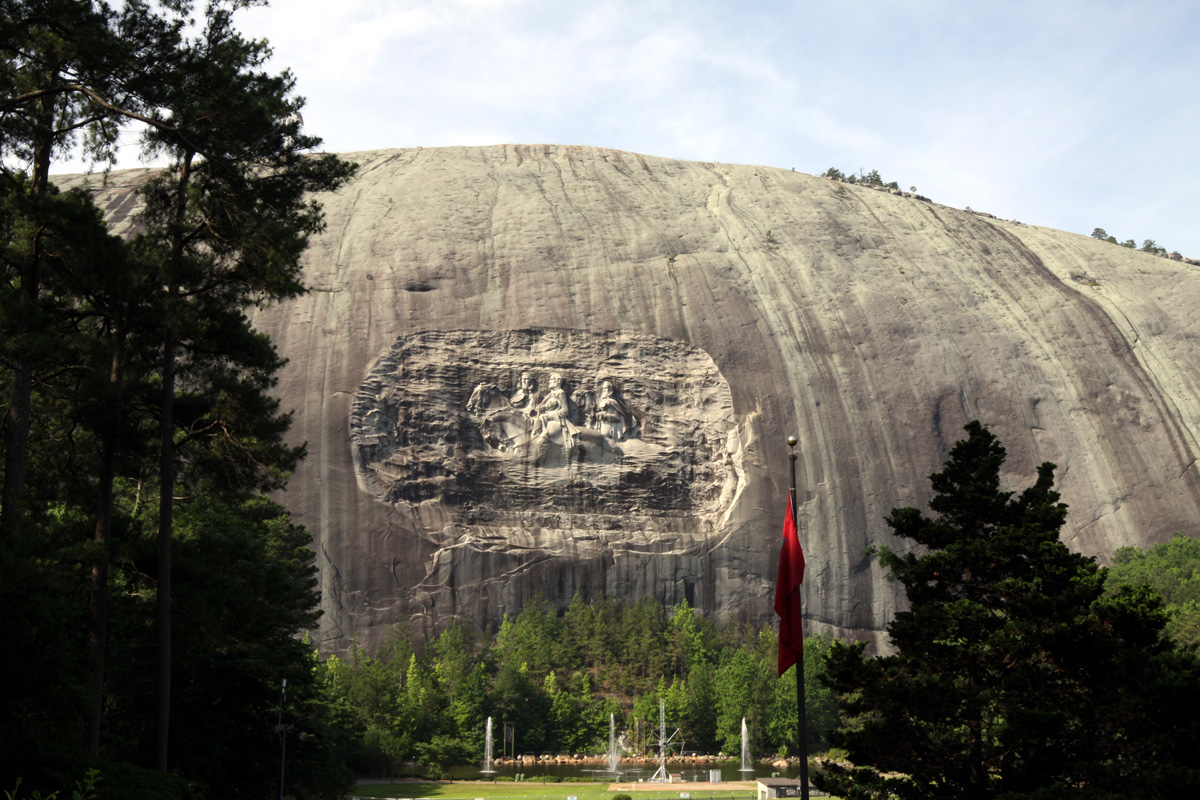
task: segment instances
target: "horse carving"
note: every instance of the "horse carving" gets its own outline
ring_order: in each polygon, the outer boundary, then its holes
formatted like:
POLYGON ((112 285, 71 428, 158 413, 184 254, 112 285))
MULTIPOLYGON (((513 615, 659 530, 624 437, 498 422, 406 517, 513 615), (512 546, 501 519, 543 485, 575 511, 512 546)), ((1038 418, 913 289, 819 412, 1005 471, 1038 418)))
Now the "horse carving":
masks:
POLYGON ((477 418, 481 435, 484 441, 489 447, 502 452, 511 450, 528 442, 531 425, 531 419, 523 412, 515 408, 503 392, 493 383, 480 383, 473 391, 466 405, 467 412, 477 418))

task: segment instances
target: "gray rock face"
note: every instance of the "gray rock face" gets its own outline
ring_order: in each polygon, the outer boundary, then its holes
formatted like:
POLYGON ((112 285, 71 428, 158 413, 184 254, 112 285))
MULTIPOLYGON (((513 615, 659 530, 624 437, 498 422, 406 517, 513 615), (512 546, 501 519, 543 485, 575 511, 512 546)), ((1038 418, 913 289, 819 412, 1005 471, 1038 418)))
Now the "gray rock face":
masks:
MULTIPOLYGON (((310 453, 282 498, 314 535, 326 611, 316 638, 325 649, 377 644, 387 625, 405 617, 432 628, 456 613, 491 625, 538 593, 563 606, 575 592, 688 601, 722 620, 768 621, 788 475, 787 434, 797 434, 801 535, 809 564, 804 599, 812 628, 875 640, 900 599, 865 548, 891 542, 883 518, 892 507, 925 503, 929 481, 971 418, 991 426, 1008 449, 1008 486, 1028 486, 1042 460, 1058 463, 1058 484, 1071 510, 1065 539, 1074 549, 1104 558, 1120 546, 1161 541, 1176 531, 1195 532, 1200 503, 1196 466, 1200 425, 1200 276, 1195 267, 1090 239, 779 169, 677 161, 584 147, 499 146, 359 152, 360 177, 324 201, 329 225, 304 257, 310 295, 256 313, 289 361, 278 388, 310 453)), ((97 193, 118 227, 130 225, 130 193, 146 171, 115 173, 97 193)))

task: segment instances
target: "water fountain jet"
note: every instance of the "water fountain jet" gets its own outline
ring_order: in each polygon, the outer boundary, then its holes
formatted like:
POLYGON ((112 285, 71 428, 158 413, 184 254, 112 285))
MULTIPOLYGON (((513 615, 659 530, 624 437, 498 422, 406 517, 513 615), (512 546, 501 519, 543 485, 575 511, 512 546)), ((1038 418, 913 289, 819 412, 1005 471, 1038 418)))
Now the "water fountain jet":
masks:
POLYGON ((615 715, 610 712, 610 731, 609 742, 608 765, 610 771, 614 773, 618 773, 619 751, 616 737, 615 724, 615 715))
POLYGON ((748 736, 748 731, 745 717, 743 716, 741 730, 741 763, 740 772, 753 772, 754 769, 751 763, 752 760, 750 754, 748 736))
POLYGON ((482 773, 487 774, 492 774, 496 772, 492 765, 493 757, 493 719, 489 716, 486 722, 484 746, 484 759, 482 773))

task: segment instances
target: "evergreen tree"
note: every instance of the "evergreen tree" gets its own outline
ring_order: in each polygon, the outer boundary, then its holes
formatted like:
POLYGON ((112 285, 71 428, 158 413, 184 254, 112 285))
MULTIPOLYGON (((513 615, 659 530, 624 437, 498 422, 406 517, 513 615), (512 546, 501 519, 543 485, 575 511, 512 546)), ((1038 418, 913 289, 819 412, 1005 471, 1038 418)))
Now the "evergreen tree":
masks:
MULTIPOLYGON (((40 196, 29 191, 29 181, 17 173, 0 176, 0 375, 10 377, 10 389, 28 379, 29 396, 24 401, 14 389, 0 403, 10 411, 33 399, 26 425, 9 425, 8 456, 19 448, 21 467, 3 474, 23 476, 9 483, 8 507, 15 515, 0 542, 23 554, 13 567, 24 571, 35 558, 74 574, 80 567, 91 572, 89 635, 90 653, 88 751, 98 754, 106 637, 106 609, 114 471, 119 449, 127 455, 136 450, 137 426, 123 411, 123 373, 137 353, 128 331, 144 322, 145 306, 137 300, 139 268, 122 241, 109 235, 100 213, 87 195, 79 191, 60 193, 52 185, 40 196), (35 302, 29 303, 20 270, 36 260, 39 286, 35 302), (83 546, 93 536, 94 547, 83 546)), ((19 694, 26 694, 30 685, 13 675, 1 682, 19 694)), ((28 674, 33 685, 43 685, 43 669, 28 674)), ((40 738, 60 745, 74 737, 61 735, 40 738)), ((22 416, 18 413, 5 415, 10 424, 22 416)), ((24 726, 0 724, 15 733, 24 726)), ((37 592, 21 602, 39 602, 37 592)), ((20 580, 9 572, 4 581, 20 580)))
POLYGON ((622 644, 625 637, 624 623, 625 605, 617 597, 601 596, 593 605, 594 622, 584 658, 585 665, 594 669, 598 679, 615 690, 630 694, 634 693, 633 684, 629 676, 630 671, 624 662, 622 644))
POLYGON ((595 629, 595 615, 594 608, 585 602, 580 593, 576 592, 564 612, 562 621, 564 627, 562 644, 563 654, 568 663, 590 668, 594 666, 590 661, 590 651, 595 629))
POLYGON ((1191 767, 1197 739, 1195 712, 1200 709, 1195 659, 1175 652, 1161 635, 1164 619, 1157 602, 1146 590, 1125 590, 1110 598, 1103 595, 1104 576, 1093 560, 1071 552, 1058 539, 1067 512, 1052 487, 1053 464, 1041 465, 1036 483, 1017 496, 1000 490, 1000 469, 1006 453, 993 435, 977 422, 969 424, 967 439, 956 444, 943 471, 932 476, 934 518, 909 507, 893 511, 887 521, 897 536, 921 548, 904 554, 881 549, 881 561, 905 589, 910 608, 896 614, 887 631, 896 655, 865 659, 862 645, 835 644, 828 659, 828 684, 841 694, 848 725, 830 737, 832 744, 846 749, 855 769, 832 764, 818 785, 844 797, 941 798, 1163 796, 1184 786, 1197 790, 1200 773, 1191 767))
POLYGON ((473 672, 476 657, 475 652, 476 645, 474 627, 468 622, 459 618, 452 618, 433 645, 436 656, 435 670, 439 684, 439 690, 449 703, 453 704, 457 698, 459 690, 473 672))
MULTIPOLYGON (((396 696, 402 685, 402 677, 397 676, 376 696, 360 691, 359 677, 371 665, 379 663, 356 648, 353 659, 346 661, 333 654, 319 663, 315 670, 316 678, 314 705, 318 706, 321 715, 341 735, 335 746, 346 763, 358 773, 376 776, 391 775, 399 761, 415 752, 411 735, 407 732, 395 733, 393 722, 397 714, 396 696), (363 704, 375 707, 376 712, 372 715, 363 704)), ((384 664, 407 663, 407 658, 388 660, 385 654, 381 654, 384 664)))
POLYGON ((20 197, 38 236, 23 258, 6 262, 6 284, 15 302, 5 304, 12 324, 11 376, 4 419, 4 466, 0 506, 0 536, 16 533, 24 525, 35 525, 42 505, 29 501, 31 447, 36 448, 30 404, 35 392, 65 373, 64 355, 78 359, 69 365, 78 397, 95 397, 95 404, 62 408, 58 413, 100 437, 99 454, 92 478, 96 481, 90 629, 93 669, 89 750, 98 755, 106 636, 107 558, 113 511, 112 489, 124 408, 125 383, 136 325, 149 321, 132 311, 144 304, 144 286, 137 286, 135 263, 110 244, 99 249, 92 230, 103 225, 77 218, 72 229, 62 229, 61 201, 48 177, 55 159, 76 150, 82 134, 82 153, 94 161, 113 161, 117 134, 124 122, 145 116, 145 94, 152 71, 146 65, 158 63, 177 45, 180 20, 171 21, 148 12, 146 3, 130 0, 118 11, 93 0, 6 0, 0 4, 0 49, 6 54, 0 72, 0 144, 4 191, 20 197), (67 234, 75 251, 93 248, 87 269, 74 269, 45 243, 67 234), (69 347, 85 323, 96 340, 91 354, 69 347))
POLYGON ((690 748, 703 753, 715 753, 719 751, 716 735, 717 725, 717 698, 714 680, 714 669, 711 664, 702 661, 691 668, 687 676, 685 687, 685 708, 681 725, 684 730, 690 748))
POLYGON ((736 651, 728 661, 719 668, 716 679, 716 739, 723 752, 735 758, 741 752, 741 726, 744 717, 754 741, 754 749, 758 751, 762 742, 769 702, 762 702, 769 697, 774 685, 755 651, 745 648, 736 651))
POLYGON ((546 677, 543 683, 543 689, 548 702, 548 711, 546 747, 553 752, 571 752, 574 748, 575 731, 580 727, 580 709, 578 700, 565 687, 561 686, 557 675, 552 671, 546 677))
POLYGON ((454 724, 454 730, 458 737, 474 744, 478 744, 477 748, 482 755, 486 720, 489 715, 487 692, 490 680, 485 663, 478 662, 467 677, 458 687, 448 707, 448 713, 454 724))
MULTIPOLYGON (((39 229, 38 201, 50 192, 49 173, 53 157, 74 139, 76 129, 88 125, 89 111, 78 92, 66 87, 82 83, 102 83, 109 79, 102 65, 111 47, 111 11, 92 2, 23 2, 8 0, 0 5, 0 50, 4 55, 0 68, 0 153, 6 192, 26 196, 34 232, 39 229), (28 176, 10 167, 10 160, 29 164, 28 176), (75 31, 88 32, 81 36, 71 35, 75 31)), ((14 536, 26 517, 25 495, 33 386, 42 369, 37 355, 46 351, 28 346, 37 332, 45 332, 45 318, 39 314, 47 267, 40 242, 36 237, 20 259, 6 259, 6 283, 13 292, 6 309, 19 321, 20 344, 10 353, 11 379, 4 422, 4 468, 0 496, 0 536, 14 536)))
POLYGON ((429 741, 434 734, 441 732, 441 699, 437 692, 436 685, 429 665, 414 654, 410 658, 404 681, 403 691, 400 698, 400 711, 395 722, 396 728, 402 731, 411 731, 415 741, 429 741))
POLYGON ((540 681, 552 670, 564 666, 561 661, 561 649, 557 646, 561 632, 561 627, 556 615, 540 592, 527 603, 514 620, 505 617, 496 636, 496 649, 502 664, 514 666, 528 671, 532 679, 540 681))
POLYGON ((546 745, 549 702, 542 687, 534 682, 527 667, 523 665, 515 665, 511 662, 504 662, 500 667, 492 685, 491 703, 496 717, 512 722, 515 728, 516 746, 520 753, 541 753, 546 745))
MULTIPOLYGON (((173 712, 179 723, 172 737, 176 746, 175 771, 204 786, 206 796, 217 798, 270 793, 277 777, 279 742, 270 729, 277 717, 280 679, 288 679, 289 696, 304 696, 315 679, 309 658, 309 645, 294 634, 315 625, 316 571, 308 532, 292 524, 283 508, 262 497, 187 505, 178 519, 175 605, 179 619, 175 629, 176 682, 173 712)), ((113 760, 152 764, 154 689, 144 667, 155 651, 152 568, 155 550, 152 526, 118 536, 119 560, 113 611, 105 753, 113 760)), ((288 705, 284 721, 304 716, 288 705)), ((309 732, 302 722, 290 737, 289 748, 299 732, 309 732)))
MULTIPOLYGON (((270 52, 265 41, 247 40, 234 28, 233 15, 245 2, 211 3, 196 35, 185 40, 166 67, 171 71, 146 92, 155 123, 146 134, 150 151, 169 157, 171 163, 144 190, 143 233, 137 238, 138 249, 147 261, 158 265, 159 307, 163 322, 159 374, 161 381, 157 584, 158 688, 157 764, 167 769, 171 686, 171 544, 179 463, 176 438, 183 419, 176 420, 178 389, 189 390, 217 374, 226 381, 231 374, 268 384, 280 361, 251 335, 242 310, 255 303, 293 296, 304 290, 299 281, 299 259, 310 235, 322 229, 321 206, 307 196, 337 187, 352 174, 353 166, 333 156, 306 155, 320 140, 300 133, 299 112, 303 101, 294 96, 294 78, 287 72, 274 76, 263 69, 270 52), (178 371, 191 365, 198 354, 205 354, 209 373, 178 371)), ((247 444, 220 424, 208 430, 225 434, 229 455, 247 444)))
POLYGON ((666 635, 667 655, 674 673, 681 677, 687 677, 693 668, 711 661, 715 633, 711 620, 696 613, 687 602, 684 601, 674 607, 667 625, 666 635))
POLYGON ((665 629, 664 608, 652 597, 644 595, 632 606, 626 609, 621 630, 621 640, 623 660, 627 668, 626 676, 636 684, 647 687, 665 673, 667 662, 665 643, 665 629))
MULTIPOLYGON (((40 200, 54 192, 48 178, 55 159, 76 149, 82 135, 82 153, 94 161, 114 161, 117 135, 122 124, 133 119, 155 122, 146 115, 146 93, 163 73, 148 67, 166 62, 178 43, 183 17, 172 19, 151 14, 143 0, 128 0, 119 12, 96 0, 0 0, 0 145, 0 181, 29 199, 36 218, 40 200)), ((4 424, 4 470, 0 490, 0 536, 15 532, 33 509, 25 503, 32 390, 44 368, 37 348, 24 348, 15 354, 4 424)), ((11 262, 11 285, 16 291, 24 335, 44 334, 46 319, 38 317, 46 282, 54 277, 55 264, 41 247, 33 247, 20 262, 11 262)))

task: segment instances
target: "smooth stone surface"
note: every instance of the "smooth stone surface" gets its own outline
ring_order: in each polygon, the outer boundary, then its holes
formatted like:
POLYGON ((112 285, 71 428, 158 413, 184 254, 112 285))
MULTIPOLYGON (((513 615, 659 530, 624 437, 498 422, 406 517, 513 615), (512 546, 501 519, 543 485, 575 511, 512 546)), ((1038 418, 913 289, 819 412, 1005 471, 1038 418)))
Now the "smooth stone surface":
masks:
MULTIPOLYGON (((539 592, 561 608, 575 592, 688 601, 723 621, 769 622, 780 530, 789 479, 787 435, 797 433, 801 534, 808 562, 805 602, 812 628, 875 641, 900 600, 866 547, 896 544, 882 519, 893 507, 927 502, 928 481, 971 418, 989 425, 1007 447, 1006 487, 1019 490, 1034 481, 1037 463, 1053 460, 1069 516, 1064 538, 1073 549, 1104 558, 1121 546, 1161 542, 1178 530, 1194 535, 1200 504, 1196 467, 1200 426, 1200 284, 1196 267, 1091 239, 774 168, 679 161, 587 147, 513 145, 362 152, 359 177, 324 202, 329 226, 303 257, 309 295, 255 313, 289 361, 278 386, 286 408, 296 409, 294 437, 310 450, 283 499, 315 537, 325 612, 316 640, 327 650, 379 643, 387 626, 404 617, 433 628, 456 613, 493 626, 539 592), (628 476, 600 457, 572 500, 565 461, 541 463, 506 510, 478 419, 463 411, 473 384, 491 374, 503 394, 513 390, 521 368, 591 386, 601 377, 594 343, 615 335, 690 354, 665 386, 694 373, 720 395, 679 463, 647 474, 677 478, 718 453, 711 475, 686 483, 696 494, 667 509, 651 481, 641 494, 613 490, 614 513, 604 513, 602 487, 620 487, 628 476), (393 370, 391 388, 408 398, 406 430, 418 430, 425 411, 473 442, 458 449, 428 435, 394 458, 390 497, 365 478, 355 436, 373 435, 355 415, 355 402, 379 358, 418 334, 442 341, 434 357, 462 376, 420 389, 393 370), (454 346, 455 337, 566 330, 556 357, 454 346), (493 483, 474 498, 403 484, 415 475, 482 475, 493 483), (558 498, 536 511, 538 485, 558 498)), ((634 415, 679 423, 698 394, 677 393, 659 410, 645 400, 664 357, 647 352, 613 373, 635 390, 627 399, 634 415)), ((115 172, 96 192, 119 229, 131 230, 134 189, 148 171, 115 172)))

